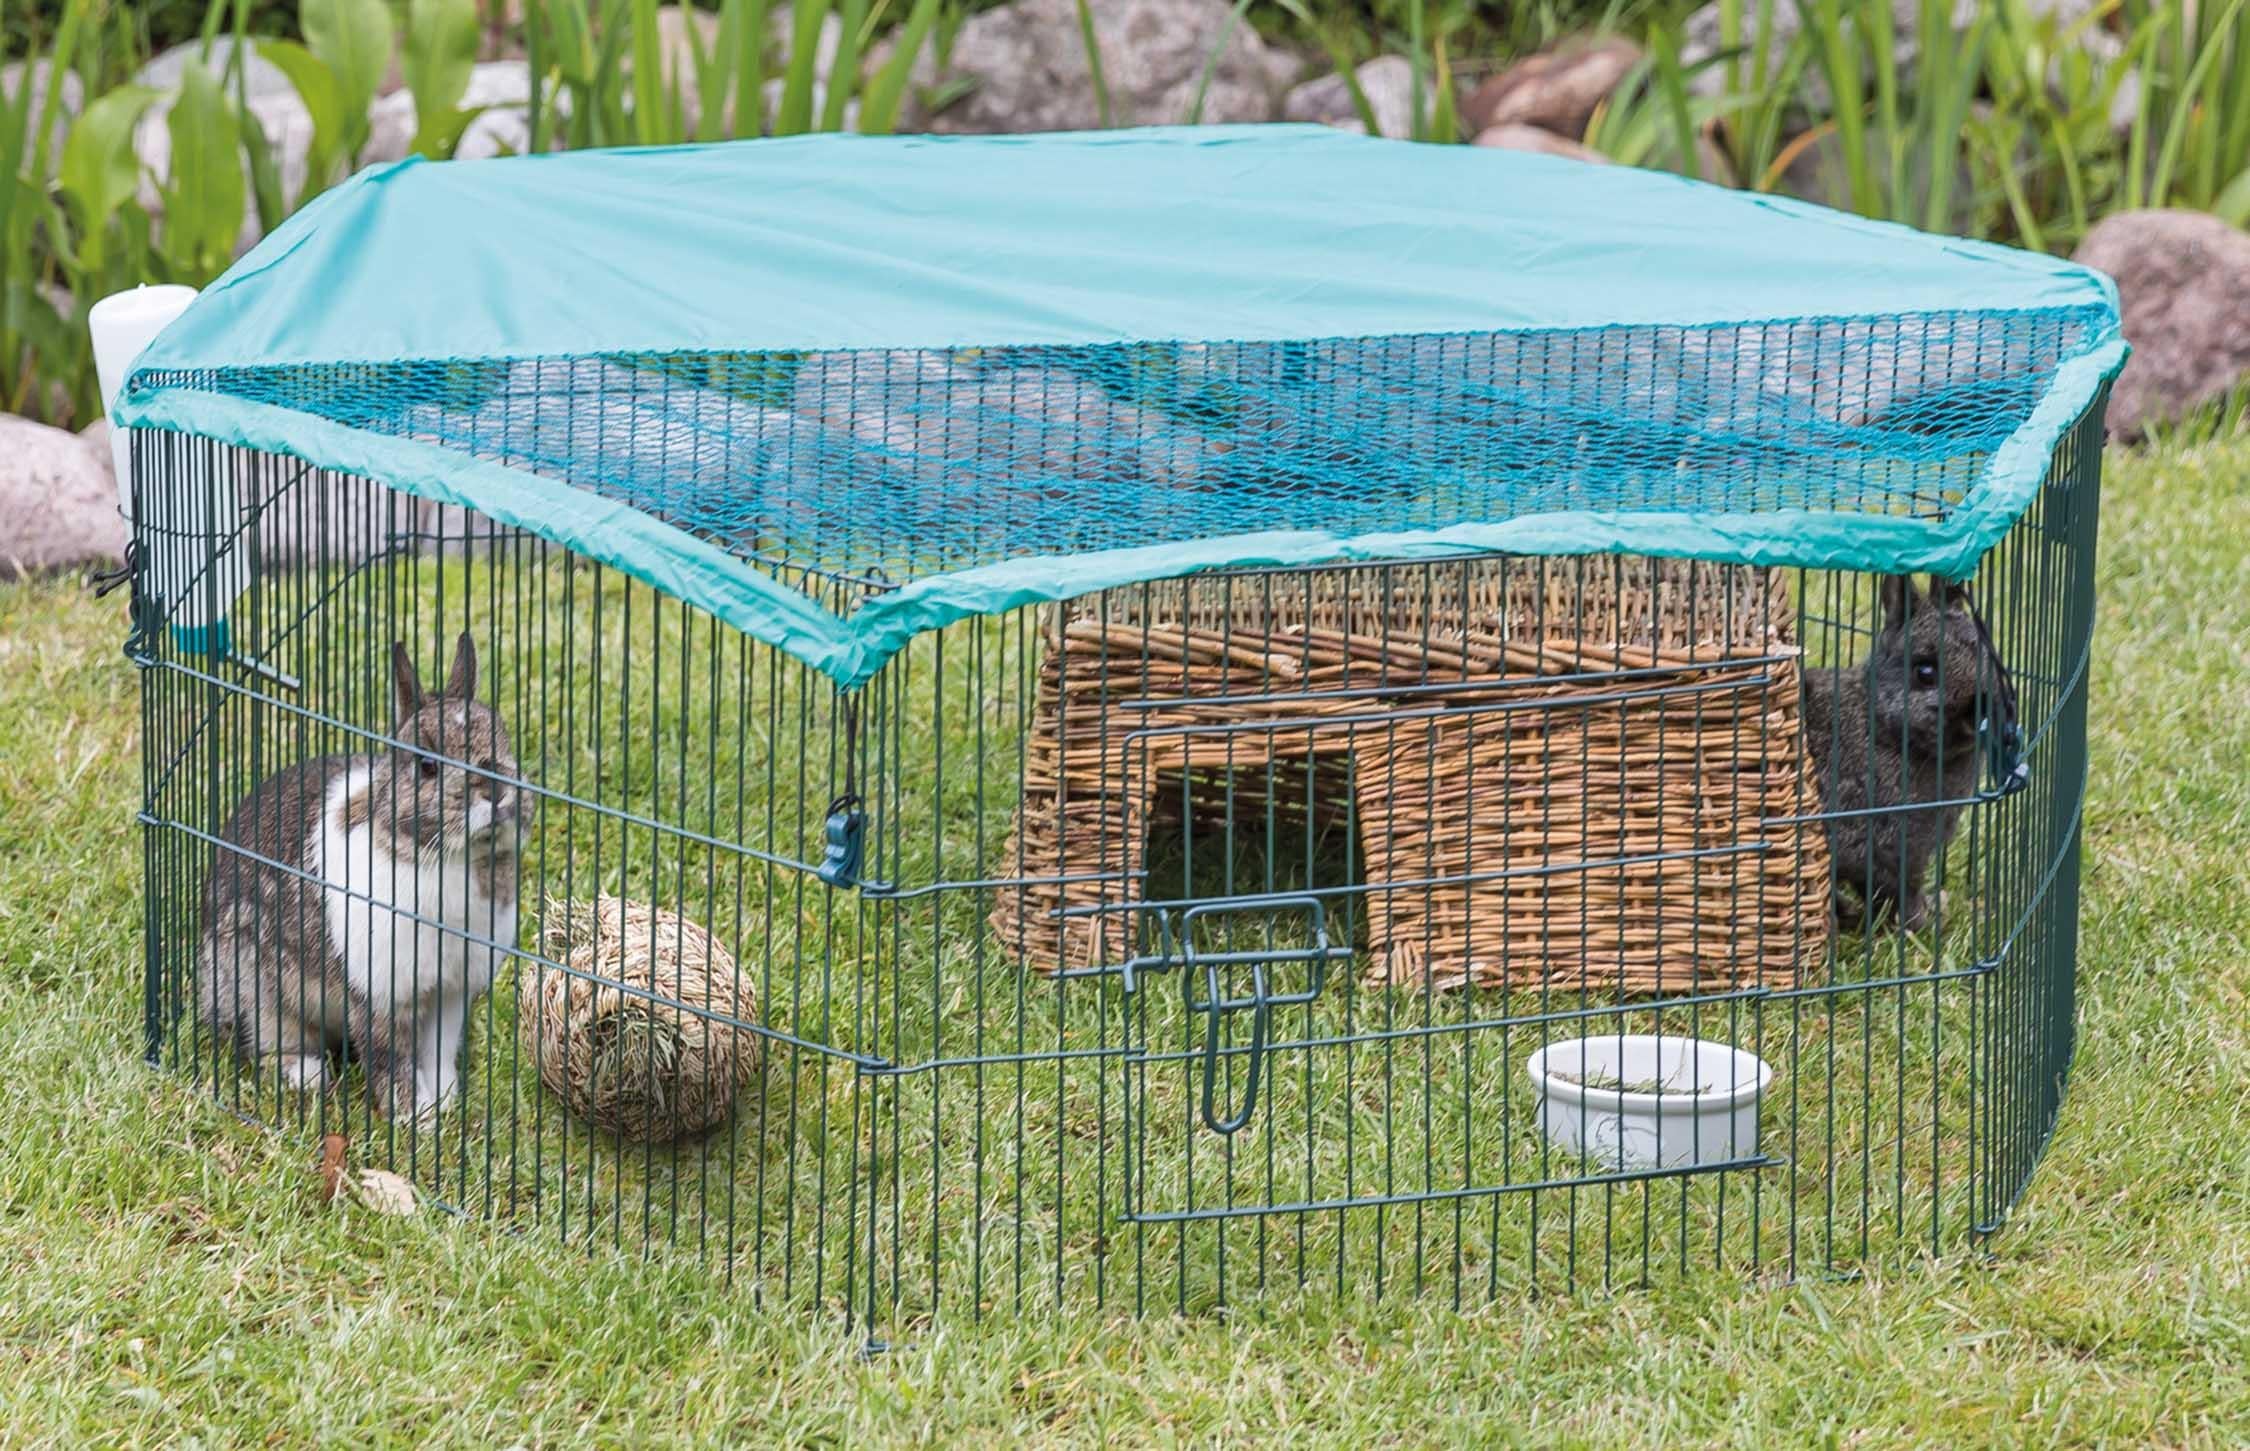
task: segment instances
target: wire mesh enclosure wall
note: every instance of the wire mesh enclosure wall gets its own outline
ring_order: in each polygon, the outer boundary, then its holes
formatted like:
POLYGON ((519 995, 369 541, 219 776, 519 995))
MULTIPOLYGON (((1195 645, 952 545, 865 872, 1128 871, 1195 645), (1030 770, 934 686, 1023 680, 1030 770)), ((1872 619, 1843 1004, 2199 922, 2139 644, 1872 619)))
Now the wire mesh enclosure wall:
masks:
POLYGON ((2052 1130, 2070 1057, 2101 409, 2125 354, 2112 285, 2077 265, 1641 172, 1470 147, 1395 146, 1318 127, 1193 127, 1036 138, 822 138, 376 169, 322 195, 208 289, 138 357, 112 412, 132 436, 133 659, 144 671, 147 1047, 235 1113, 407 1176, 430 1201, 570 1244, 700 1260, 749 1295, 891 1335, 943 1317, 1427 1296, 1453 1303, 1706 1276, 1784 1277, 1957 1248, 2000 1225, 2052 1130))
MULTIPOLYGON (((1966 582, 1637 555, 1449 553, 1224 569, 994 607, 918 632, 851 686, 665 588, 510 518, 273 454, 145 428, 134 435, 134 660, 144 668, 147 1047, 235 1113, 307 1138, 332 1132, 444 1205, 571 1242, 698 1257, 753 1296, 840 1312, 884 1335, 932 1317, 1108 1306, 1188 1310, 1304 1294, 1472 1299, 1723 1272, 1793 1275, 1955 1247, 2000 1225, 2052 1128, 2071 1051, 2100 397, 2053 450, 2043 485, 1966 582)), ((560 470, 596 497, 643 452, 683 462, 657 509, 838 618, 912 591, 923 547, 954 564, 1008 551, 965 490, 742 497, 738 427, 682 415, 677 366, 547 365, 449 413, 465 451, 560 470)), ((1091 477, 1121 513, 1019 488, 991 506, 1124 540, 1133 509, 1245 509, 1209 479, 1169 486, 1144 449, 1118 460, 1064 453, 1010 476, 1091 477)), ((1964 488, 1906 451, 1860 465, 1836 511, 1912 517, 1959 507, 1964 488)), ((993 457, 1038 409, 888 414, 924 431, 891 458, 993 457)), ((1978 456, 1991 442, 1945 432, 1956 405, 1919 404, 1867 425, 1863 389, 1833 427, 1893 428, 1931 459, 1978 456)), ((393 401, 387 427, 426 433, 447 403, 425 388, 393 401)), ((1236 445, 1205 462, 1283 476, 1302 459, 1236 445)), ((1367 490, 1370 527, 1408 524, 1406 486, 1367 490)), ((693 406, 766 409, 702 375, 693 406)), ((1427 397, 1394 427, 1430 438, 1427 397)), ((816 478, 804 458, 759 478, 816 478)))

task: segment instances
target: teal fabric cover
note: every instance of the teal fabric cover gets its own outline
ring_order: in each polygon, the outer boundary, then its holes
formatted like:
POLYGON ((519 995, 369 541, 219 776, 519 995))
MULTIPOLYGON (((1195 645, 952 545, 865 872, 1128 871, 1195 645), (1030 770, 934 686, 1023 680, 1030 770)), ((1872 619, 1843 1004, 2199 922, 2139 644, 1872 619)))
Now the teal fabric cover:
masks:
POLYGON ((1275 340, 2116 304, 2109 281, 2066 261, 1874 223, 1794 201, 1721 189, 1668 174, 1489 149, 1376 141, 1324 127, 1233 126, 990 138, 816 136, 682 148, 594 151, 466 164, 405 163, 366 172, 289 220, 224 277, 141 360, 147 370, 445 356, 484 359, 691 350, 925 348, 1188 339, 1275 340))
POLYGON ((1382 142, 1318 127, 1254 126, 988 138, 818 136, 694 147, 589 152, 475 163, 408 162, 365 172, 295 215, 216 282, 143 354, 116 419, 286 453, 489 513, 625 568, 853 685, 920 631, 969 615, 1207 567, 1490 549, 1547 553, 1629 551, 1755 562, 1965 574, 2026 506, 2056 443, 2124 362, 2113 284, 2074 264, 1637 170, 1486 149, 1382 142), (1089 346, 1136 342, 1262 342, 1893 317, 1930 312, 2092 316, 1959 504, 1932 519, 1830 510, 1548 512, 1361 537, 1269 530, 1064 556, 1034 554, 915 580, 841 618, 690 533, 547 477, 180 381, 234 369, 662 354, 1089 346))

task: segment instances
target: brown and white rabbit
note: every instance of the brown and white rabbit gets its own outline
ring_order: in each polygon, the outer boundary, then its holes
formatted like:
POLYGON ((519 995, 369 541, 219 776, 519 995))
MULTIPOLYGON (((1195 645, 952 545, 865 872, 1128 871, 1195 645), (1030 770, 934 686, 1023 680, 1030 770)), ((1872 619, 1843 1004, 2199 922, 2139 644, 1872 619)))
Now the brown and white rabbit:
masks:
POLYGON ((1982 710, 2008 711, 2003 673, 1973 610, 1967 585, 1932 579, 1928 595, 1917 593, 1910 577, 1889 576, 1879 586, 1884 620, 1862 665, 1805 672, 1802 692, 1807 739, 1817 764, 1834 874, 1838 920, 1846 929, 1875 921, 1894 908, 1906 931, 1920 931, 1933 918, 1933 895, 1925 887, 1930 867, 1958 825, 1963 802, 1977 791, 1980 762, 1978 722, 1982 710))
POLYGON ((198 998, 204 1021, 248 1059, 276 1058, 283 1082, 310 1091, 328 1085, 330 1053, 348 1048, 362 1063, 372 1100, 386 1115, 429 1114, 453 1096, 471 1010, 493 981, 498 950, 515 944, 523 793, 507 732, 493 709, 475 698, 477 660, 464 633, 442 692, 426 696, 404 646, 392 645, 398 745, 376 755, 337 755, 306 762, 266 779, 244 799, 222 834, 238 850, 221 852, 206 887, 198 998))

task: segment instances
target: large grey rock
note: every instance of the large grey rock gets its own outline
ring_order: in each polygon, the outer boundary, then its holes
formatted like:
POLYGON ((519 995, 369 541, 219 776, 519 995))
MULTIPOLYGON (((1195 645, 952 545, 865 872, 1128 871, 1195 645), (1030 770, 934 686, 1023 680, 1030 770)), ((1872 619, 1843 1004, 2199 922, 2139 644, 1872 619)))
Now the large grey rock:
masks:
MULTIPOLYGON (((1266 121, 1275 115, 1279 93, 1300 71, 1296 57, 1267 45, 1225 0, 1089 0, 1114 125, 1175 124, 1195 118, 1207 123, 1266 121)), ((955 38, 943 77, 970 83, 970 93, 927 121, 928 130, 958 133, 997 133, 1092 128, 1102 123, 1074 0, 1014 0, 964 20, 955 38)), ((927 55, 916 66, 917 89, 929 89, 942 78, 927 55)))
MULTIPOLYGON (((453 159, 466 161, 529 153, 532 142, 530 115, 527 107, 500 106, 485 112, 470 123, 459 140, 453 159)), ((552 140, 549 149, 557 149, 552 140)))
MULTIPOLYGON (((467 125, 456 146, 455 157, 470 159, 524 150, 529 142, 528 102, 530 95, 530 70, 526 61, 508 60, 474 65, 459 106, 481 113, 467 125)), ((370 133, 359 158, 362 165, 397 161, 409 154, 419 120, 412 90, 400 89, 376 100, 369 109, 370 133)), ((560 103, 567 93, 557 90, 545 97, 550 104, 560 103)))
MULTIPOLYGON (((135 75, 136 82, 162 91, 176 88, 187 65, 201 64, 216 78, 224 80, 235 48, 231 36, 214 37, 207 57, 203 55, 199 41, 183 42, 155 55, 135 75)), ((284 71, 256 54, 253 47, 245 56, 244 82, 248 96, 253 99, 296 92, 284 71)), ((231 83, 226 90, 233 95, 231 83)))
MULTIPOLYGON (((502 60, 474 66, 461 106, 481 111, 464 132, 455 153, 457 159, 474 159, 506 153, 519 154, 529 149, 531 80, 529 64, 523 60, 502 60)), ((542 99, 560 119, 569 113, 569 92, 553 87, 542 99)))
MULTIPOLYGON (((1377 135, 1398 138, 1411 136, 1413 129, 1412 62, 1401 56, 1382 56, 1360 64, 1353 73, 1375 119, 1377 135)), ((1334 73, 1297 85, 1286 94, 1282 107, 1283 120, 1321 123, 1364 131, 1364 123, 1351 97, 1350 89, 1341 73, 1334 73)))
POLYGON ((1504 125, 1530 126, 1574 140, 1583 136, 1594 110, 1609 97, 1643 57, 1639 47, 1626 39, 1614 38, 1592 43, 1571 42, 1522 59, 1474 88, 1460 105, 1463 124, 1473 134, 1504 125))
MULTIPOLYGON (((0 67, 0 95, 12 103, 19 99, 28 74, 31 91, 29 109, 26 115, 26 129, 36 125, 48 99, 52 65, 47 59, 32 62, 16 61, 0 67)), ((64 71, 56 97, 56 115, 47 143, 49 172, 58 163, 64 139, 71 124, 83 108, 84 86, 76 73, 64 71)))
POLYGON ((2082 241, 2073 259, 2110 274, 2119 284, 2124 331, 2135 352, 2112 391, 2107 422, 2113 437, 2138 438, 2151 422, 2172 419, 2194 406, 2217 398, 2250 375, 2250 234, 2206 214, 2172 209, 2117 213, 2096 224, 2082 241))
POLYGON ((0 415, 0 580, 43 571, 98 564, 115 566, 122 560, 126 535, 120 518, 107 447, 79 435, 11 415, 0 415))
POLYGON ((1579 142, 1532 125, 1517 123, 1503 123, 1480 130, 1474 138, 1474 145, 1551 155, 1596 164, 1608 164, 1609 158, 1579 142))
POLYGON ((369 132, 360 157, 362 165, 395 162, 410 154, 418 123, 413 92, 403 87, 375 99, 368 110, 369 132))

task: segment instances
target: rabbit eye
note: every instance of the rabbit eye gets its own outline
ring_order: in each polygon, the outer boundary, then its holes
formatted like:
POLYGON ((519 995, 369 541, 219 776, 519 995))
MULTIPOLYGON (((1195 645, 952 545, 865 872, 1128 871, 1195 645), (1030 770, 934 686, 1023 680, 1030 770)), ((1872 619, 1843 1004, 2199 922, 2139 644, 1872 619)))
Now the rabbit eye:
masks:
POLYGON ((418 773, 424 780, 433 780, 438 777, 442 769, 441 764, 435 757, 425 755, 418 758, 417 767, 418 773))
POLYGON ((1926 686, 1935 685, 1938 677, 1938 667, 1934 662, 1927 660, 1919 660, 1914 663, 1913 668, 1914 679, 1917 685, 1926 686))

